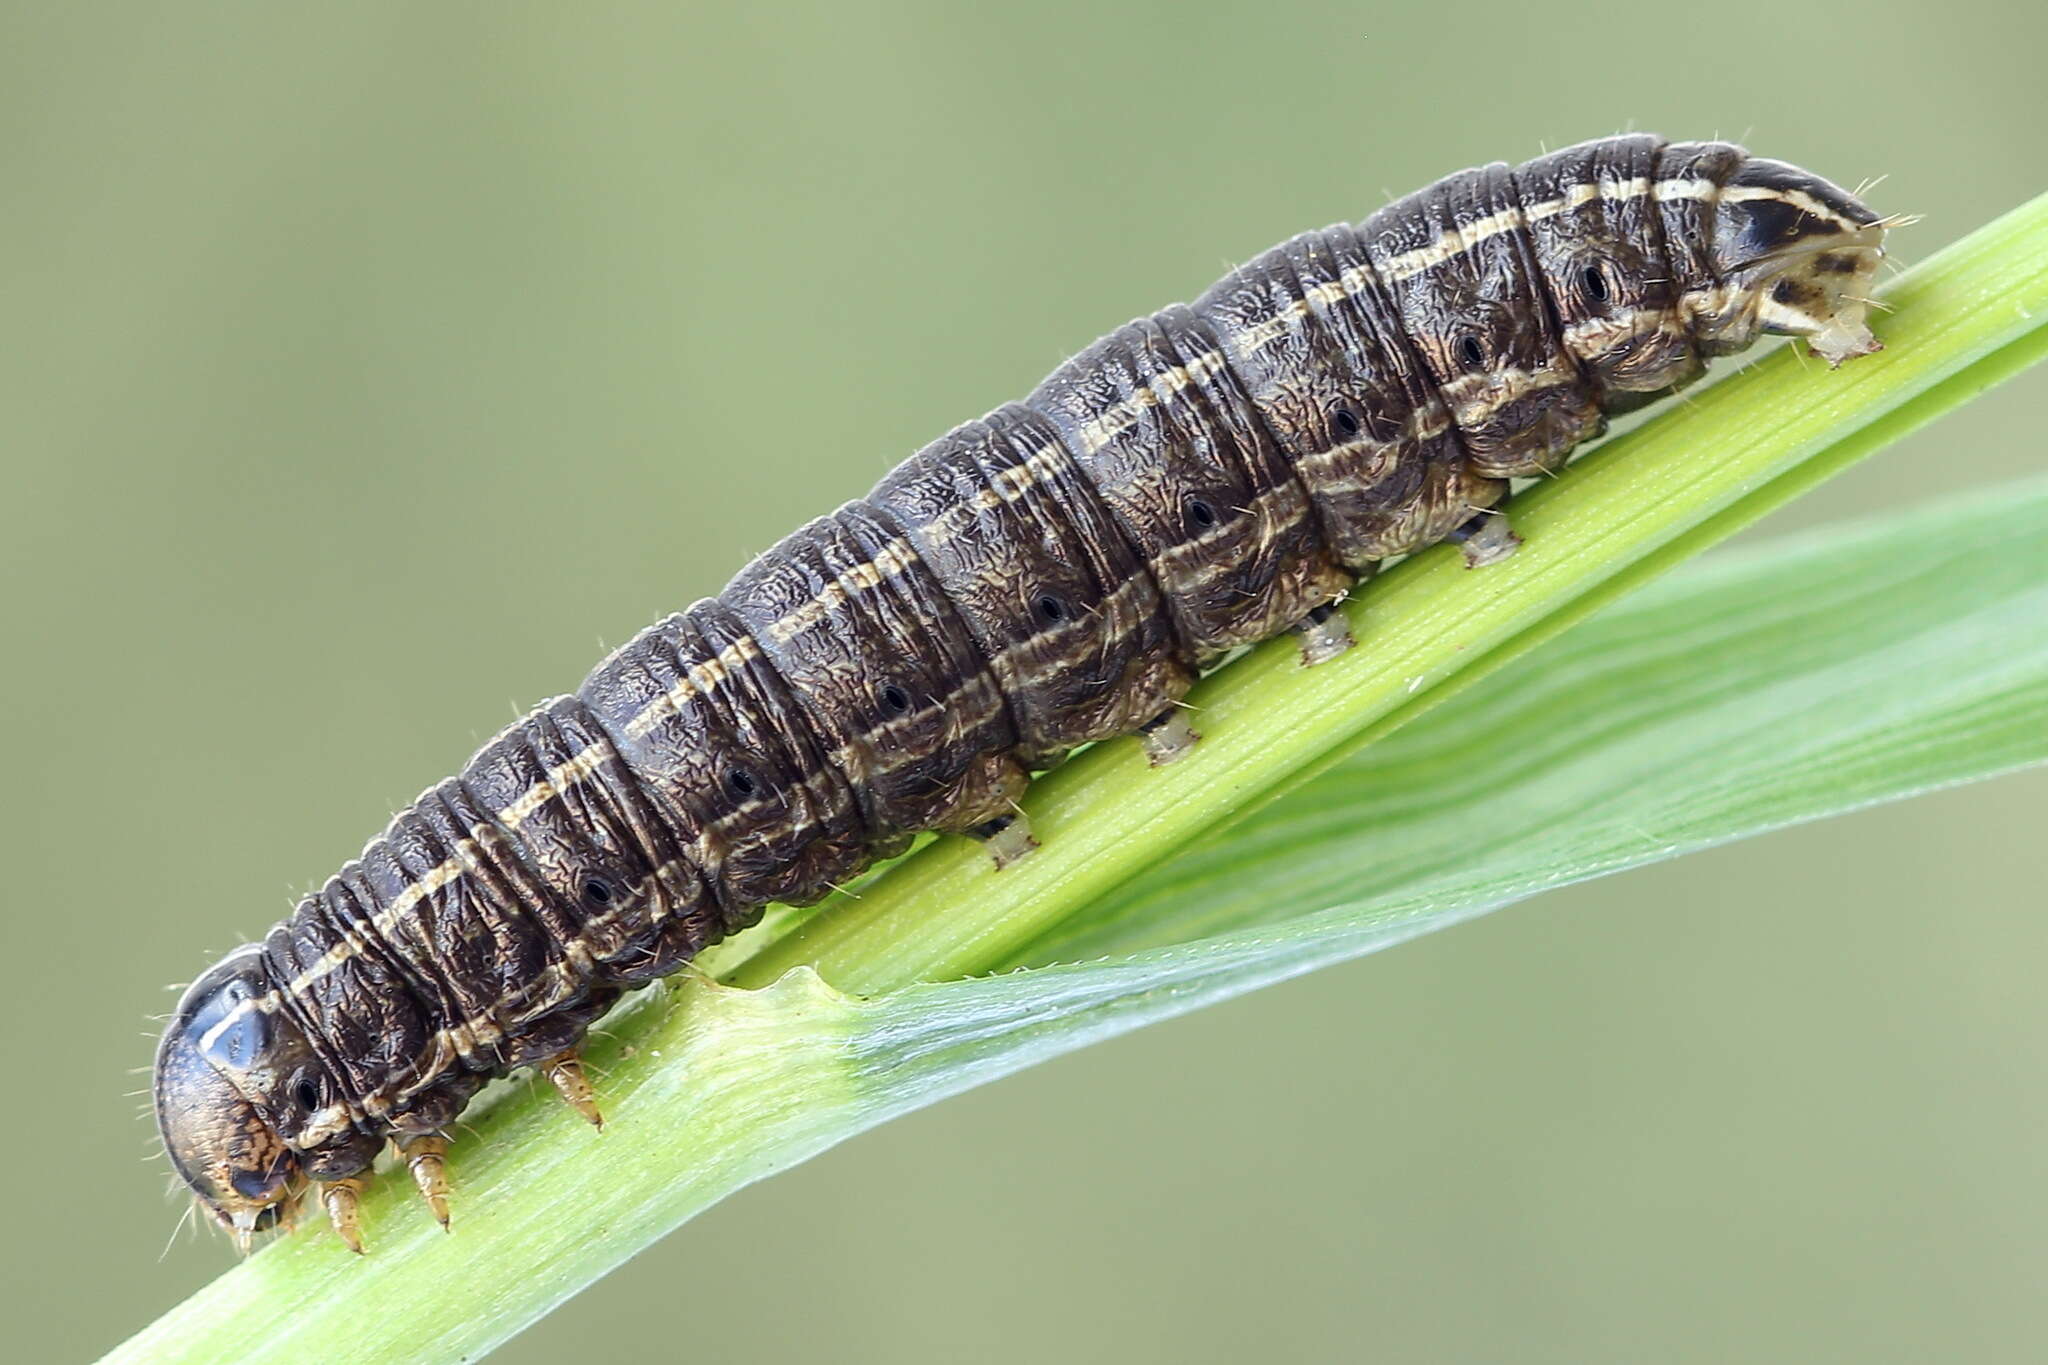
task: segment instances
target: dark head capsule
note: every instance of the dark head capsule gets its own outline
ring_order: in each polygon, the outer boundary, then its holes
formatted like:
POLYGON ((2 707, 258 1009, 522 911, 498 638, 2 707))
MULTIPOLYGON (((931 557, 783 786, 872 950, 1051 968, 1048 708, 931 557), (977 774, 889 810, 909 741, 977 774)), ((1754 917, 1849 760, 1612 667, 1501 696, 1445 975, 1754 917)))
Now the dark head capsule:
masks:
POLYGON ((259 953, 248 948, 217 965, 186 992, 156 1054, 154 1095, 157 1123, 174 1168, 202 1206, 245 1247, 253 1233, 273 1226, 295 1200, 302 1185, 300 1162, 255 1100, 265 1098, 273 1036, 271 1017, 260 1008, 267 991, 259 953))

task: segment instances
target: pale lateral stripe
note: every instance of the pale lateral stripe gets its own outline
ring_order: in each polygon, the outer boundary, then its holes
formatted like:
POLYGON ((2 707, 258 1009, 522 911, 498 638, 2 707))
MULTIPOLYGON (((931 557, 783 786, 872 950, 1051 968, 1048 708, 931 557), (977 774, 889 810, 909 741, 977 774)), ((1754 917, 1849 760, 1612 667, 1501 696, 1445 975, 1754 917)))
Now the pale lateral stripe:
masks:
MULTIPOLYGON (((834 747, 829 756, 843 772, 859 772, 871 777, 887 775, 920 764, 925 756, 905 751, 900 761, 891 762, 882 757, 886 747, 873 744, 875 738, 886 738, 899 727, 915 722, 918 718, 914 711, 909 715, 888 720, 872 729, 864 729, 834 747), (872 762, 862 761, 864 755, 877 760, 872 762)), ((970 691, 986 692, 985 702, 979 710, 959 717, 958 729, 970 729, 986 722, 1007 707, 1000 687, 993 678, 982 675, 967 680, 947 693, 939 704, 952 703, 970 691)))
MULTIPOLYGON (((1208 571, 1202 576, 1191 579, 1183 577, 1184 560, 1207 549, 1214 540, 1236 532, 1236 527, 1219 519, 1216 525, 1205 530, 1198 535, 1167 546, 1146 561, 1153 568, 1163 590, 1170 598, 1176 590, 1185 590, 1197 583, 1222 573, 1235 572, 1235 563, 1216 563, 1196 566, 1208 571), (1173 585, 1158 573, 1159 569, 1166 569, 1173 585)), ((1273 504, 1301 491, 1289 480, 1257 495, 1243 511, 1261 521, 1271 522, 1273 516, 1273 504)))
POLYGON ((1653 333, 1671 337, 1682 336, 1685 330, 1669 308, 1642 307, 1629 309, 1613 316, 1589 318, 1564 328, 1563 338, 1567 346, 1579 350, 1599 350, 1620 340, 1642 334, 1642 321, 1647 318, 1654 322, 1653 333))
POLYGON ((1660 202, 1689 199, 1703 201, 1716 197, 1720 188, 1715 182, 1701 178, 1675 177, 1656 181, 1653 197, 1660 202))
MULTIPOLYGON (((1018 660, 1042 641, 1054 640, 1079 630, 1086 624, 1086 618, 1077 616, 1054 626, 1036 630, 1031 634, 1004 647, 989 657, 989 672, 994 676, 999 692, 1007 696, 1021 677, 1018 660)), ((1093 614, 1099 615, 1128 606, 1128 600, 1153 580, 1143 571, 1131 575, 1103 598, 1093 614)))
MULTIPOLYGON (((548 775, 497 813, 505 829, 515 830, 550 800, 584 781, 613 755, 610 744, 599 740, 549 771, 548 775)), ((714 659, 693 667, 687 676, 635 716, 627 728, 638 737, 659 723, 658 707, 687 695, 688 689, 708 690, 724 678, 727 669, 756 654, 752 639, 741 639, 714 659)), ((444 861, 402 890, 371 922, 378 936, 386 936, 402 916, 468 871, 467 860, 457 855, 444 861)), ((875 560, 845 570, 831 587, 842 593, 874 587, 884 574, 898 573, 911 562, 912 550, 900 539, 890 543, 875 560)), ((273 996, 300 994, 368 947, 361 935, 350 929, 324 956, 273 996)), ((1004 472, 1003 490, 1013 496, 1027 486, 1037 472, 1018 466, 1004 472)), ((225 1018, 206 1037, 209 1044, 249 1007, 275 1008, 252 1000, 225 1018)), ((458 850, 476 854, 475 830, 471 839, 458 844, 458 850)), ((850 753, 841 745, 842 766, 850 753)), ((947 699, 973 683, 971 679, 947 699)), ((702 834, 693 843, 704 843, 702 834)))
MULTIPOLYGON (((582 933, 564 946, 564 959, 544 970, 543 982, 566 983, 571 970, 587 973, 593 960, 589 947, 598 934, 608 929, 633 908, 637 896, 681 867, 680 860, 664 864, 632 886, 618 907, 587 922, 582 933)), ((360 1113, 345 1104, 329 1105, 314 1115, 298 1139, 302 1150, 337 1134, 361 1116, 380 1117, 392 1110, 394 1100, 378 1093, 371 1095, 360 1113)), ((487 1016, 455 1021, 430 1036, 420 1055, 423 1060, 445 1052, 465 1037, 496 1041, 504 1036, 504 1030, 487 1016)), ((438 1081, 442 1072, 431 1068, 418 1082, 395 1091, 397 1100, 407 1099, 438 1081)))
POLYGON ((579 784, 597 771, 603 763, 614 755, 608 741, 600 739, 550 770, 545 778, 497 813, 499 823, 509 830, 515 830, 529 818, 547 801, 579 784))
MULTIPOLYGON (((978 510, 1014 501, 1031 488, 1043 483, 1069 459, 1066 450, 1055 442, 1040 448, 1024 461, 1000 471, 976 496, 975 503, 956 507, 926 527, 926 536, 940 543, 957 533, 978 510)), ((872 589, 884 577, 901 573, 915 561, 915 550, 900 538, 888 544, 876 559, 844 570, 824 594, 769 626, 779 639, 787 639, 855 590, 872 589)), ((642 739, 665 719, 661 708, 678 706, 694 693, 709 693, 745 658, 757 657, 757 646, 747 637, 728 647, 716 658, 694 666, 667 691, 644 706, 627 724, 628 735, 642 739)), ((1222 358, 1211 351, 1170 372, 1176 392, 1197 378, 1222 367, 1222 358)), ((831 755, 843 767, 852 754, 843 744, 831 755)), ((1149 390, 1142 397, 1157 399, 1149 390)))
POLYGON ((1029 489, 1047 482, 1055 471, 1068 462, 1068 454, 1062 446, 1055 443, 1042 447, 1024 461, 1000 471, 988 486, 977 491, 972 498, 958 503, 925 526, 923 534, 932 545, 942 545, 965 531, 979 513, 1019 499, 1029 489))
POLYGON ((1795 189, 1780 189, 1763 186, 1734 186, 1723 190, 1719 197, 1724 202, 1744 202, 1756 200, 1773 200, 1789 204, 1807 214, 1832 222, 1850 232, 1865 231, 1871 225, 1861 224, 1835 210, 1803 191, 1795 189))
POLYGON ((1435 242, 1387 257, 1374 263, 1382 280, 1390 285, 1403 281, 1474 249, 1492 238, 1522 227, 1525 222, 1520 206, 1511 206, 1445 232, 1435 242))
POLYGON ((751 636, 743 636, 711 658, 693 665, 663 694, 649 702, 629 720, 626 729, 629 736, 636 739, 643 738, 665 719, 658 709, 665 705, 677 709, 694 695, 708 695, 730 675, 759 657, 759 648, 751 636))
POLYGON ((1285 336, 1316 304, 1328 309, 1356 298, 1375 276, 1386 284, 1398 283, 1473 250, 1491 238, 1537 220, 1573 209, 1596 199, 1624 201, 1647 194, 1653 182, 1643 177, 1625 181, 1601 180, 1576 184, 1563 195, 1525 209, 1507 208, 1442 235, 1435 243, 1389 257, 1379 262, 1348 267, 1336 279, 1309 286, 1302 297, 1271 318, 1238 334, 1240 345, 1254 351, 1285 336))
POLYGON ((1714 182, 1703 179, 1672 179, 1658 183, 1656 196, 1659 200, 1692 199, 1736 203, 1759 201, 1774 201, 1788 204, 1811 216, 1831 222, 1849 232, 1863 231, 1868 225, 1858 223, 1802 190, 1769 186, 1716 186, 1714 182))
POLYGON ((1803 192, 1763 186, 1722 187, 1709 179, 1680 177, 1654 181, 1640 177, 1625 181, 1602 180, 1577 183, 1563 195, 1523 209, 1504 209, 1443 235, 1434 243, 1386 258, 1373 268, 1350 267, 1334 281, 1313 286, 1299 299, 1271 318, 1236 335, 1245 350, 1256 350, 1285 336, 1315 303, 1326 307, 1355 297, 1376 270, 1381 281, 1395 284, 1464 254, 1494 237, 1524 224, 1574 209, 1597 198, 1621 203, 1648 194, 1659 201, 1724 199, 1729 202, 1776 199, 1854 232, 1864 227, 1803 192))
POLYGON ((1145 377, 1148 385, 1079 427, 1077 434, 1087 454, 1096 453, 1134 424, 1141 412, 1175 400, 1191 385, 1220 373, 1224 368, 1224 358, 1216 351, 1205 351, 1181 364, 1145 377))
POLYGON ((1535 222, 1576 209, 1597 199, 1624 202, 1649 195, 1652 182, 1645 176, 1623 181, 1604 179, 1575 183, 1561 196, 1524 207, 1526 221, 1535 222))
MULTIPOLYGON (((252 1012, 272 1013, 285 997, 298 995, 365 950, 368 944, 359 931, 351 927, 325 954, 286 985, 242 1003, 222 1018, 201 1040, 202 1049, 213 1047, 230 1027, 252 1012)), ((549 770, 549 774, 496 814, 499 821, 507 830, 515 830, 551 798, 576 787, 612 756, 611 746, 600 739, 549 770)), ((457 853, 408 884, 371 921, 371 929, 380 937, 387 936, 399 918, 467 872, 469 857, 478 857, 483 830, 472 829, 469 838, 457 841, 457 853)))
MULTIPOLYGON (((1446 407, 1440 400, 1433 398, 1412 411, 1403 425, 1402 433, 1392 441, 1379 443, 1363 436, 1304 456, 1297 462, 1300 466, 1311 469, 1334 464, 1366 451, 1386 448, 1402 440, 1425 440, 1446 434, 1453 425, 1446 407)), ((1325 484, 1319 475, 1315 488, 1321 489, 1325 484)))
POLYGON ((1504 367, 1477 374, 1462 375, 1440 388, 1452 407, 1456 424, 1467 429, 1484 422, 1503 408, 1531 393, 1577 383, 1579 378, 1574 368, 1564 365, 1550 364, 1539 368, 1504 367), (1469 391, 1476 391, 1471 398, 1462 396, 1469 391))
POLYGON ((1781 191, 1768 187, 1740 187, 1723 190, 1712 181, 1700 178, 1674 178, 1655 181, 1640 177, 1625 181, 1600 180, 1576 183, 1561 197, 1542 201, 1526 209, 1509 207, 1445 233, 1434 243, 1376 262, 1381 278, 1389 283, 1404 280, 1469 251, 1496 236, 1537 220, 1576 208, 1595 199, 1623 202, 1651 193, 1657 201, 1721 198, 1729 200, 1777 199, 1838 222, 1847 222, 1801 191, 1781 191))
MULTIPOLYGON (((600 739, 549 770, 543 778, 495 815, 502 828, 514 832, 549 800, 577 786, 612 756, 611 745, 600 739)), ((399 918, 437 891, 446 887, 466 872, 468 860, 462 854, 478 857, 485 831, 472 829, 469 838, 457 842, 458 852, 404 888, 371 921, 370 928, 380 937, 386 937, 399 918)), ((347 961, 365 945, 358 943, 352 950, 346 941, 330 949, 319 962, 303 971, 284 988, 284 993, 296 996, 347 961)), ((360 937, 352 930, 350 938, 360 937)))
POLYGON ((1331 308, 1355 298, 1375 276, 1374 268, 1368 263, 1346 268, 1335 281, 1321 282, 1305 289, 1303 298, 1293 301, 1271 317, 1253 327, 1236 333, 1238 343, 1245 351, 1255 351, 1288 335, 1299 321, 1307 316, 1314 305, 1331 308))
POLYGON ((1794 335, 1809 335, 1819 332, 1825 325, 1825 319, 1818 318, 1801 308, 1779 303, 1767 294, 1758 300, 1757 317, 1759 322, 1768 327, 1775 327, 1794 335))
POLYGON ((830 611, 842 605, 858 593, 870 591, 887 579, 900 575, 916 560, 908 541, 898 538, 890 541, 870 560, 845 569, 814 598, 769 625, 765 633, 780 642, 785 642, 816 625, 830 611))

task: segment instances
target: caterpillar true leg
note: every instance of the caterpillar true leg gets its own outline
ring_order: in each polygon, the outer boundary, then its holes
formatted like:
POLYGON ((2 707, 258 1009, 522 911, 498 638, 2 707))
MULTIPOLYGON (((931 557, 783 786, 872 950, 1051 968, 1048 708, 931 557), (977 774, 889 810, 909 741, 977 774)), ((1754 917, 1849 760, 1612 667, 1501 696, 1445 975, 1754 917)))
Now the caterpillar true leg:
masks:
POLYGON ((362 1175, 354 1175, 323 1183, 319 1187, 319 1198, 337 1235, 351 1252, 361 1256, 365 1251, 360 1226, 360 1198, 367 1185, 367 1178, 362 1175))

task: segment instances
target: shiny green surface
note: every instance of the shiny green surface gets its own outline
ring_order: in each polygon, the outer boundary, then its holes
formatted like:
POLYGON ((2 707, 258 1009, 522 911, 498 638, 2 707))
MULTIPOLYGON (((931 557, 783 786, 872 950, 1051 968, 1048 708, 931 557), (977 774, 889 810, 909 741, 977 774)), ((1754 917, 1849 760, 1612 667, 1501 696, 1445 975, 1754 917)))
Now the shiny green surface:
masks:
MULTIPOLYGON (((5 1286, 16 1349, 37 1360, 96 1353, 209 1276, 228 1252, 207 1238, 156 1255, 176 1216, 130 1098, 159 991, 255 931, 526 702, 573 685, 597 654, 951 423, 1017 393, 1090 337, 1301 227, 1351 216, 1452 167, 1633 125, 1733 135, 1847 181, 1890 172, 1875 201, 1931 215, 1898 243, 1910 259, 2041 188, 2040 13, 1986 3, 1659 11, 1190 7, 766 11, 357 6, 316 19, 262 8, 8 7, 0 59, 6 485, 0 515, 11 649, 7 1025, 15 1062, 5 1286)), ((604 1352, 782 1359, 1302 1358, 1367 1352, 1393 1359, 2027 1358, 2039 1337, 2048 1179, 2040 1163, 2043 780, 2036 774, 1793 833, 1602 884, 1077 1057, 887 1129, 717 1209, 497 1356, 511 1362, 604 1352)), ((2033 375, 1914 439, 1775 523, 1812 522, 2041 467, 2048 386, 2033 375)))

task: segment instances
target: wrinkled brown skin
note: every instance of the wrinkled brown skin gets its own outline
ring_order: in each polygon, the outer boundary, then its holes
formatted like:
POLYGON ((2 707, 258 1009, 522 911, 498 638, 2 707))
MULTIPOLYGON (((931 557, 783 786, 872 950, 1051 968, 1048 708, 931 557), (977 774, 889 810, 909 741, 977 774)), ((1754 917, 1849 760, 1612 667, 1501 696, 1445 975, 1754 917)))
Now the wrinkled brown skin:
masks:
POLYGON ((804 904, 924 829, 982 833, 1002 860, 1033 846, 1008 816, 1029 775, 1077 745, 1142 730, 1156 762, 1194 742, 1172 703, 1221 654, 1302 623, 1305 660, 1326 657, 1348 641, 1321 610, 1382 560, 1455 536, 1478 565, 1519 543, 1491 509, 1513 478, 1554 470, 1613 414, 1675 389, 1766 331, 1802 335, 1831 363, 1875 349, 1862 304, 1881 255, 1882 223, 1846 192, 1805 172, 1722 143, 1675 144, 1632 134, 1451 176, 1350 226, 1305 233, 1263 254, 1201 296, 1121 327, 1067 362, 1027 398, 950 432, 887 475, 867 498, 809 524, 744 568, 721 595, 659 622, 601 663, 576 693, 536 709, 413 805, 261 943, 237 950, 187 992, 157 1054, 156 1113, 175 1168, 206 1210, 244 1242, 289 1214, 312 1181, 352 1247, 355 1195, 379 1148, 394 1139, 438 1217, 447 1216, 440 1139, 485 1079, 537 1064, 594 1120, 571 1057, 588 1024, 624 990, 667 974, 777 901, 804 904))

